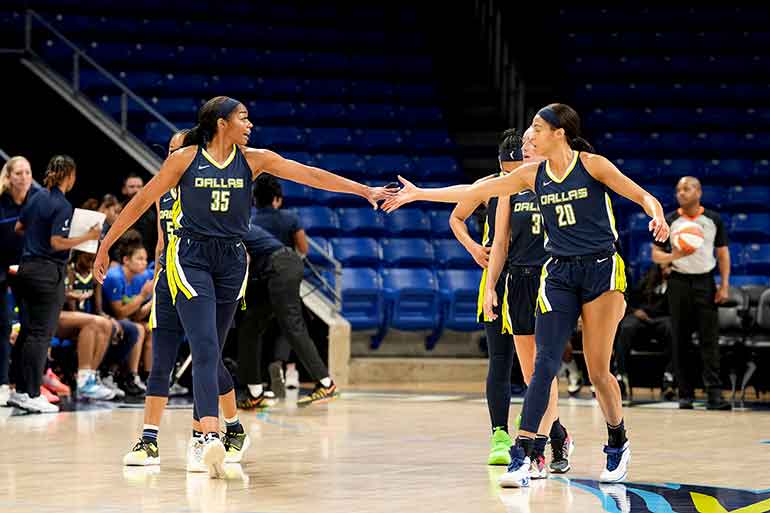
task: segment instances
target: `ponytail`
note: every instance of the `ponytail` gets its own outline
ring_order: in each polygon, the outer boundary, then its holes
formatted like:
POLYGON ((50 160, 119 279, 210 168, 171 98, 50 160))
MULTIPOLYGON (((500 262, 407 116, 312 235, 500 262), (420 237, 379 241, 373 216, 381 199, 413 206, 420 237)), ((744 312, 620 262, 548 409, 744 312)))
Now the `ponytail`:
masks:
POLYGON ((578 151, 593 153, 595 152, 594 147, 585 139, 581 137, 576 137, 568 140, 569 145, 573 150, 578 151))
POLYGON ((204 146, 210 141, 210 137, 206 130, 199 125, 195 125, 195 126, 185 133, 182 146, 183 147, 195 145, 204 146))

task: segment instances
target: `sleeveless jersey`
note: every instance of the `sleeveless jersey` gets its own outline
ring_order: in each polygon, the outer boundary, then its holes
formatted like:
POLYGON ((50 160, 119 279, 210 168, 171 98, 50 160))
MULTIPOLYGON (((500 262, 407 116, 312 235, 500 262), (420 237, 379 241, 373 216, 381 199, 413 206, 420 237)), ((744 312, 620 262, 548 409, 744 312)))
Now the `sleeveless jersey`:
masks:
POLYGON ((506 267, 519 266, 542 266, 548 258, 544 246, 543 228, 542 217, 540 213, 537 197, 534 192, 527 190, 510 197, 510 227, 511 233, 506 267))
POLYGON ((242 239, 249 229, 252 183, 252 172, 242 151, 234 144, 233 149, 226 161, 221 165, 216 162, 203 147, 199 146, 196 156, 179 181, 172 214, 175 228, 203 237, 242 239))
MULTIPOLYGON (((77 271, 73 271, 73 282, 71 285, 72 291, 89 292, 93 292, 95 287, 95 282, 92 273, 89 273, 85 276, 80 275, 77 271)), ((89 313, 93 311, 93 295, 91 297, 85 300, 81 300, 77 302, 77 307, 78 311, 89 313)))
POLYGON ((576 256, 615 251, 614 244, 618 237, 610 197, 606 186, 592 177, 587 171, 580 160, 580 152, 574 152, 574 157, 562 179, 558 179, 551 173, 548 161, 542 162, 538 167, 535 179, 535 188, 545 229, 545 250, 554 256, 576 256))
MULTIPOLYGON (((158 211, 160 230, 159 237, 162 237, 164 248, 168 247, 170 236, 174 234, 175 227, 173 220, 173 211, 174 203, 178 196, 177 188, 173 188, 162 195, 159 201, 159 213, 158 211)), ((165 268, 165 250, 160 254, 158 265, 165 268)))
MULTIPOLYGON (((482 240, 482 246, 487 247, 491 247, 494 241, 495 227, 496 212, 498 201, 498 197, 494 196, 489 199, 487 205, 487 211, 482 240)), ((504 176, 504 173, 500 172, 497 176, 504 176)))

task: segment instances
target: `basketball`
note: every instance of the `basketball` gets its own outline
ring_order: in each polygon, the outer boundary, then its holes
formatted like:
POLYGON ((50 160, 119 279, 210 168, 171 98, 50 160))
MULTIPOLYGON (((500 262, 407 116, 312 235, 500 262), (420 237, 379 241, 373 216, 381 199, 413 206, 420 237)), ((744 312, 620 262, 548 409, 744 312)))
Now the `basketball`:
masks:
POLYGON ((694 222, 689 221, 683 223, 672 233, 671 238, 673 246, 689 254, 694 252, 702 246, 704 242, 704 234, 700 226, 694 222))

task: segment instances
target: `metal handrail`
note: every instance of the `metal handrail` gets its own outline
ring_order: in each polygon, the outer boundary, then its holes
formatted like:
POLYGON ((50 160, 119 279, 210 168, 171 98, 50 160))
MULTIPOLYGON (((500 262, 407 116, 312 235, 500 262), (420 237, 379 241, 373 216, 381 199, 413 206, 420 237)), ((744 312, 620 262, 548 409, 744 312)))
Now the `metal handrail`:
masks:
MULTIPOLYGON (((334 305, 336 312, 340 312, 342 308, 341 297, 341 288, 342 266, 340 262, 327 252, 316 242, 312 238, 308 237, 307 240, 310 247, 331 263, 334 268, 335 278, 335 282, 333 287, 321 274, 316 274, 316 278, 318 278, 322 286, 330 291, 333 297, 334 305)), ((308 259, 305 264, 309 264, 308 259)))
POLYGON ((0 150, 0 158, 5 162, 7 162, 10 158, 10 157, 1 147, 0 150))
POLYGON ((177 127, 136 94, 122 82, 99 64, 76 45, 68 39, 36 12, 30 9, 26 11, 25 36, 25 50, 39 58, 41 57, 32 49, 32 22, 35 20, 57 37, 73 51, 73 68, 72 85, 75 92, 80 92, 80 59, 84 60, 105 77, 121 91, 121 127, 127 131, 128 105, 128 98, 134 101, 173 132, 179 131, 177 127))

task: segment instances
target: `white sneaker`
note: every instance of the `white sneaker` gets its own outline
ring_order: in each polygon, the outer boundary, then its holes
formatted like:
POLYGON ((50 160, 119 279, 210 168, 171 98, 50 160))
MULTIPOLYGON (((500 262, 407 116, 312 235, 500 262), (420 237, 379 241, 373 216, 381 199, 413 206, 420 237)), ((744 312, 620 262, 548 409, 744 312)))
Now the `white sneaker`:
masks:
POLYGON ((625 481, 628 471, 628 467, 631 457, 630 444, 627 440, 623 447, 619 449, 605 446, 604 451, 607 455, 606 467, 601 473, 599 481, 603 483, 617 483, 625 481))
POLYGON ((97 383, 110 390, 114 393, 114 398, 119 399, 125 398, 126 394, 122 389, 118 387, 112 375, 108 375, 103 378, 99 377, 96 377, 97 383))
POLYGON ((299 375, 295 364, 289 363, 287 366, 285 374, 285 387, 288 389, 299 389, 299 375))
POLYGON ((33 413, 57 413, 60 411, 57 405, 50 404, 43 394, 33 398, 27 397, 26 401, 22 402, 18 407, 33 413))
POLYGON ((631 509, 631 506, 627 491, 626 486, 622 484, 606 484, 600 483, 599 488, 601 492, 613 499, 617 506, 619 513, 630 513, 631 509))
POLYGON ((170 386, 169 391, 169 397, 185 396, 189 394, 189 389, 177 383, 175 383, 170 386))
POLYGON ((24 393, 20 393, 16 391, 12 391, 9 396, 6 402, 7 406, 21 408, 23 403, 29 400, 28 394, 24 393))
POLYGON ((203 446, 202 439, 193 437, 188 441, 187 452, 187 463, 186 468, 187 472, 200 473, 204 473, 209 470, 203 462, 203 446))
POLYGON ((202 457, 202 461, 208 470, 209 476, 214 479, 225 478, 225 472, 224 464, 225 456, 225 449, 223 444, 219 438, 212 437, 203 440, 202 446, 203 444, 202 457))
POLYGON ((524 456, 524 450, 520 447, 515 446, 511 448, 511 462, 506 473, 502 474, 497 481, 501 487, 512 488, 516 488, 529 487, 530 477, 530 470, 531 462, 529 457, 524 456))
POLYGON ((9 385, 5 384, 6 385, 0 385, 0 407, 2 407, 7 406, 7 402, 9 398, 11 393, 9 385))
POLYGON ((133 380, 135 385, 144 392, 146 392, 147 388, 145 383, 143 382, 139 376, 140 375, 134 375, 134 379, 133 380))

